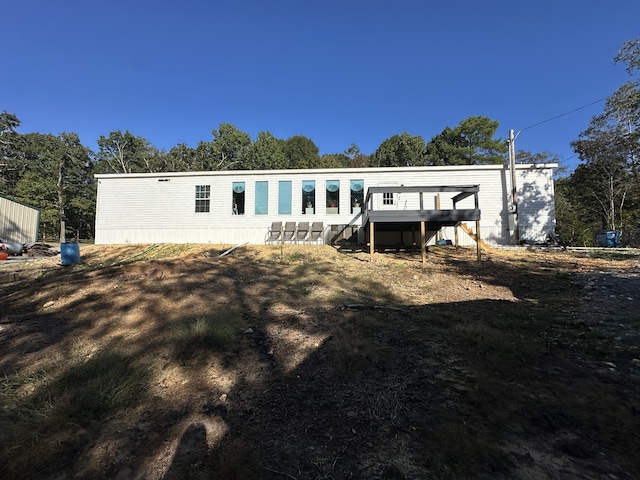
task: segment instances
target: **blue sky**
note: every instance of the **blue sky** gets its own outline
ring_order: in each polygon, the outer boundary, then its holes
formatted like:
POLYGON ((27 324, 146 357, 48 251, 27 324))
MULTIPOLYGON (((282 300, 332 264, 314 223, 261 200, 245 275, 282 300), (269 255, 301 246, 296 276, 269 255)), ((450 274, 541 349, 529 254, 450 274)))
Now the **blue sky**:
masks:
MULTIPOLYGON (((16 114, 23 123, 19 131, 48 133, 77 132, 85 145, 95 150, 98 136, 125 129, 164 150, 183 142, 194 148, 200 140, 212 140, 211 130, 227 122, 255 137, 259 131, 269 131, 280 139, 300 134, 313 139, 322 154, 343 152, 353 143, 369 155, 387 138, 405 131, 429 139, 470 116, 483 115, 501 123, 496 136, 507 138, 509 129, 517 131, 605 98, 631 77, 613 59, 623 42, 640 37, 640 3, 636 0, 539 0, 535 2, 465 0, 452 2, 353 0, 294 1, 290 0, 182 1, 112 0, 108 2, 20 0, 0 6, 4 44, 0 82, 0 109, 16 114)), ((522 132, 516 142, 517 149, 555 153, 572 166, 577 160, 569 145, 605 105, 603 101, 522 132)))

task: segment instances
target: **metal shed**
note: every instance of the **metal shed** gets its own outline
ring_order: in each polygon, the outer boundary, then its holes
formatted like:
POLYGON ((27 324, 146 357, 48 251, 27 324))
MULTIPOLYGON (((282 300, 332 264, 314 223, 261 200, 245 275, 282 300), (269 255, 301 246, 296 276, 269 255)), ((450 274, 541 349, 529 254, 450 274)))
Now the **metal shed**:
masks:
POLYGON ((28 243, 36 243, 39 233, 40 210, 25 204, 13 200, 6 197, 0 196, 0 238, 5 241, 9 242, 28 243))

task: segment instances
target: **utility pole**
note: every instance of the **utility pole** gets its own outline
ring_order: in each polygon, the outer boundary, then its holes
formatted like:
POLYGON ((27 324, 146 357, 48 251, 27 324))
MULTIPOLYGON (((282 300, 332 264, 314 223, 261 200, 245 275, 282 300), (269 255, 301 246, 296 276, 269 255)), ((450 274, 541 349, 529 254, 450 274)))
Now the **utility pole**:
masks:
MULTIPOLYGON (((511 178, 512 196, 512 207, 508 217, 513 220, 514 239, 514 243, 516 246, 520 244, 518 218, 518 205, 517 190, 515 166, 515 140, 514 131, 512 128, 509 132, 509 157, 511 178)), ((510 221, 510 227, 512 222, 510 221)))

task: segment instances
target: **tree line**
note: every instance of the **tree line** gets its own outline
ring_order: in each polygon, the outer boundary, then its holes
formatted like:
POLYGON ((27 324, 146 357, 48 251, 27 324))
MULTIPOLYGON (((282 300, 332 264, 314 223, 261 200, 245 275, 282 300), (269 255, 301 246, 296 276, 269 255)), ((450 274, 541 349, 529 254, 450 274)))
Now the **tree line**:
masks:
POLYGON ((446 128, 427 143, 422 137, 404 132, 386 139, 371 155, 363 154, 354 143, 344 152, 321 155, 313 140, 299 134, 282 140, 267 131, 259 132, 255 140, 232 124, 224 123, 212 131, 212 140, 199 142, 195 149, 181 143, 167 151, 157 148, 148 141, 127 131, 113 131, 97 140, 98 150, 94 151, 82 145, 76 133, 63 133, 58 135, 37 133, 17 133, 21 122, 15 114, 4 111, 0 114, 0 194, 41 209, 41 234, 50 239, 69 236, 92 238, 95 212, 96 189, 93 175, 97 173, 139 173, 238 170, 253 170, 403 166, 502 163, 507 149, 505 140, 495 137, 499 122, 480 116, 467 118, 454 128, 446 128))
POLYGON ((557 230, 568 243, 581 246, 591 246, 594 241, 594 231, 622 231, 621 244, 640 248, 640 77, 640 38, 624 42, 613 61, 623 64, 630 79, 618 88, 607 100, 603 112, 593 117, 588 126, 571 145, 580 159, 580 163, 571 175, 559 179, 555 182, 557 230))
MULTIPOLYGON (((143 138, 126 131, 114 131, 97 139, 98 150, 94 151, 82 145, 77 134, 19 133, 20 121, 15 114, 3 111, 0 115, 0 194, 41 209, 41 234, 52 239, 68 235, 89 238, 93 236, 96 190, 93 174, 98 173, 184 172, 192 171, 391 167, 410 166, 501 164, 507 161, 508 141, 496 136, 498 122, 482 116, 469 117, 453 128, 447 127, 427 143, 422 136, 402 132, 384 140, 372 154, 365 154, 353 143, 345 152, 321 154, 312 139, 299 135, 281 140, 268 131, 258 132, 256 139, 227 122, 212 131, 212 139, 200 141, 195 148, 180 143, 169 150, 159 149, 143 138)), ((588 126, 571 145, 581 162, 573 173, 558 178, 555 184, 557 231, 568 244, 589 246, 594 243, 594 232, 602 230, 622 230, 624 242, 638 246, 640 238, 635 238, 640 222, 640 81, 637 74, 640 69, 640 38, 624 43, 614 60, 624 65, 631 78, 608 99, 603 113, 594 117, 588 126)), ((515 158, 518 163, 560 162, 558 156, 549 152, 533 153, 518 150, 515 158)))

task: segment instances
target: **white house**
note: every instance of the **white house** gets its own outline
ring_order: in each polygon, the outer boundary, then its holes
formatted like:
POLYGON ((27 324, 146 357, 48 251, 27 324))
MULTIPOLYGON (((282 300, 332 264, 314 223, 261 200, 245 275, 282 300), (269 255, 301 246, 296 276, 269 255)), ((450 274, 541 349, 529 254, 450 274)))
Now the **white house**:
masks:
MULTIPOLYGON (((328 241, 348 225, 355 231, 367 221, 365 207, 378 211, 405 211, 451 209, 453 199, 460 200, 455 208, 480 210, 480 236, 488 244, 508 245, 513 243, 515 225, 511 192, 511 176, 507 165, 474 165, 463 166, 321 169, 299 170, 182 172, 170 173, 110 174, 95 175, 98 184, 96 213, 95 240, 97 244, 154 243, 212 243, 217 244, 264 243, 272 222, 322 222, 325 229, 324 240, 328 241), (440 186, 477 186, 476 198, 458 195, 456 188, 418 193, 416 188, 395 188, 400 187, 436 187, 440 186), (368 206, 363 205, 370 187, 388 187, 390 191, 378 192, 370 198, 368 206)), ((555 227, 553 171, 557 164, 531 165, 516 165, 519 239, 533 241, 544 239, 555 227)), ((441 233, 445 238, 453 238, 453 226, 443 226, 441 233)), ((472 240, 462 236, 459 243, 473 244, 472 240)), ((364 241, 364 229, 359 228, 358 239, 364 241)), ((387 242, 395 242, 394 238, 388 235, 387 242)))

